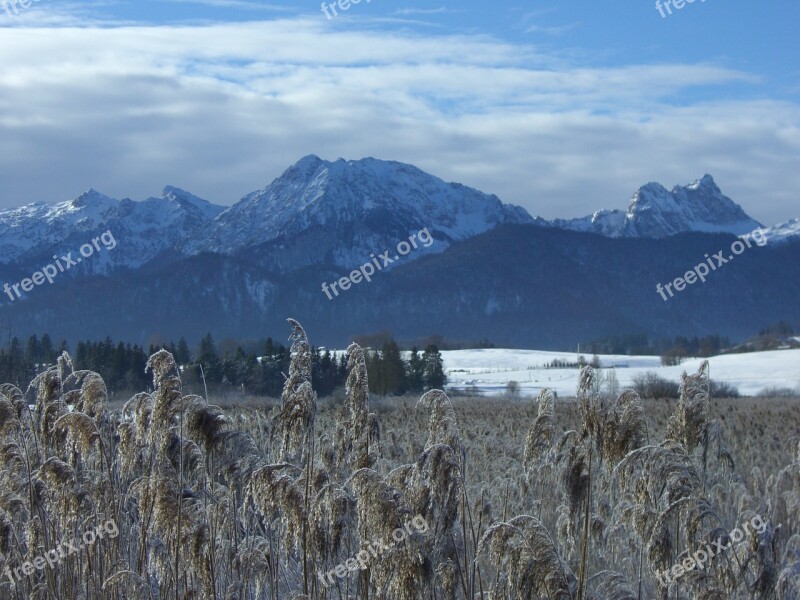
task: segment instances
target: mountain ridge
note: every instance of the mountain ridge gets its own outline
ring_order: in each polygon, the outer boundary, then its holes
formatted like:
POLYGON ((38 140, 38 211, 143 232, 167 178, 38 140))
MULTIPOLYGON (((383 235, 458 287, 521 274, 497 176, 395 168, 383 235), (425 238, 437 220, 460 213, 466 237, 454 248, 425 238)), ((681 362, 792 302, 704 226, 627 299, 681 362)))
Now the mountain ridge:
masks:
POLYGON ((732 233, 740 236, 764 226, 746 214, 742 207, 723 194, 711 175, 706 175, 685 186, 674 186, 670 192, 658 182, 650 182, 640 187, 634 194, 626 211, 602 209, 588 216, 574 219, 556 219, 550 223, 558 228, 602 234, 609 237, 637 237, 660 238, 688 231, 732 233))
MULTIPOLYGON (((51 204, 35 203, 13 209, 0 210, 0 272, 25 270, 49 259, 54 253, 73 250, 104 230, 111 230, 121 244, 112 252, 98 254, 70 275, 108 275, 116 270, 134 270, 154 260, 170 260, 207 253, 246 255, 263 269, 285 273, 319 264, 344 268, 363 263, 372 254, 386 249, 426 227, 437 243, 409 254, 410 262, 505 224, 529 224, 614 237, 662 238, 688 231, 725 232, 740 235, 762 226, 721 191, 710 174, 684 186, 676 186, 670 191, 654 181, 637 189, 625 211, 603 209, 583 218, 546 220, 532 216, 522 207, 503 203, 497 196, 435 177, 408 163, 371 159, 326 161, 313 154, 301 158, 265 187, 247 194, 229 207, 213 204, 175 186, 165 185, 160 197, 138 201, 113 199, 91 188, 75 199, 51 204)), ((776 243, 800 235, 800 218, 764 229, 769 240, 776 243)))
POLYGON ((317 265, 286 274, 269 272, 244 256, 208 254, 176 258, 127 273, 57 282, 40 288, 25 301, 0 304, 0 322, 10 323, 14 336, 48 333, 55 339, 103 339, 106 335, 143 344, 153 335, 197 341, 210 330, 216 338, 239 338, 282 331, 287 317, 294 317, 314 331, 319 344, 341 347, 354 335, 388 330, 401 339, 414 339, 428 335, 485 337, 498 344, 534 348, 565 349, 604 336, 643 333, 654 338, 719 334, 737 341, 775 321, 800 322, 800 260, 800 239, 775 246, 754 246, 736 258, 736 264, 714 272, 705 284, 696 284, 666 303, 657 293, 655 284, 673 279, 701 260, 704 254, 730 245, 737 237, 731 234, 687 232, 659 240, 640 238, 612 238, 527 224, 504 225, 378 275, 329 301, 320 284, 348 274, 334 265, 317 265))
POLYGON ((638 189, 625 211, 598 211, 586 221, 556 225, 491 195, 429 175, 410 164, 373 159, 327 161, 309 154, 267 185, 228 207, 212 204, 176 186, 165 186, 158 198, 116 200, 91 189, 70 201, 0 211, 0 280, 18 282, 51 261, 52 253, 74 250, 107 229, 119 242, 21 298, 0 304, 0 320, 20 336, 45 333, 64 339, 113 337, 143 343, 152 335, 197 339, 213 328, 215 336, 242 338, 256 331, 278 331, 290 315, 314 330, 325 343, 342 345, 351 335, 388 329, 409 340, 437 332, 449 337, 487 337, 498 343, 534 347, 563 347, 613 334, 644 332, 656 336, 719 334, 735 339, 773 322, 800 320, 800 260, 800 219, 777 225, 766 247, 754 246, 704 285, 696 285, 666 303, 656 292, 656 283, 673 281, 709 253, 730 245, 741 230, 760 225, 718 189, 711 175, 670 191, 653 182, 638 189), (425 228, 434 243, 419 246, 401 260, 334 299, 321 291, 323 282, 334 282, 425 228), (705 231, 731 228, 734 232, 705 231))
MULTIPOLYGON (((373 159, 325 161, 314 155, 308 155, 290 167, 266 187, 249 194, 221 214, 198 236, 181 244, 181 250, 190 255, 205 252, 233 255, 256 248, 267 249, 274 245, 292 245, 297 238, 312 238, 316 247, 324 249, 323 262, 344 266, 362 262, 373 252, 382 250, 422 228, 429 228, 439 243, 428 252, 441 252, 451 244, 484 232, 502 223, 530 223, 534 220, 523 208, 502 203, 499 198, 456 183, 448 183, 409 164, 373 159)), ((282 269, 302 268, 314 262, 314 257, 298 258, 281 264, 282 269)))

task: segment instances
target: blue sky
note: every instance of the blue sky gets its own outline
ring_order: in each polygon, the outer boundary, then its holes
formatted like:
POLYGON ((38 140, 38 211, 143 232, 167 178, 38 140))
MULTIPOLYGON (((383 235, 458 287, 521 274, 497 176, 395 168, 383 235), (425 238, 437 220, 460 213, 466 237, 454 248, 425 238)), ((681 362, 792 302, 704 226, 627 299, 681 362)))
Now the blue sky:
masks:
POLYGON ((800 45, 796 34, 800 5, 794 1, 697 0, 663 19, 652 1, 494 2, 429 3, 364 0, 328 20, 317 2, 206 0, 69 2, 41 0, 11 16, 0 10, 0 51, 5 58, 0 85, 0 207, 70 199, 91 186, 111 196, 144 199, 171 183, 220 204, 231 204, 250 191, 261 188, 302 156, 313 152, 326 159, 374 157, 412 163, 440 177, 476 187, 547 218, 579 216, 601 208, 623 208, 638 185, 657 180, 669 187, 712 173, 722 189, 755 218, 769 224, 798 216, 797 191, 800 187, 800 45))

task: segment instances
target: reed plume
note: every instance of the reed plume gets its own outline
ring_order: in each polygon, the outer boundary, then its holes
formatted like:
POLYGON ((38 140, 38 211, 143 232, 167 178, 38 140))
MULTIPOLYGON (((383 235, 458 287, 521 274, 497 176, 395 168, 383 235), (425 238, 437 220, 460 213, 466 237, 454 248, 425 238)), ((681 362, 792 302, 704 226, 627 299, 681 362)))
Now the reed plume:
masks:
POLYGON ((505 575, 502 579, 498 579, 492 591, 493 597, 525 598, 544 597, 556 600, 573 600, 577 586, 577 580, 567 564, 560 556, 555 543, 547 530, 538 519, 526 515, 521 515, 491 526, 480 540, 480 552, 486 552, 492 561, 505 575))
POLYGON ((301 325, 293 319, 287 319, 292 327, 291 340, 291 358, 289 374, 284 386, 281 398, 282 406, 277 419, 281 433, 280 460, 298 464, 305 463, 310 457, 310 444, 313 439, 316 410, 316 395, 311 386, 311 354, 307 336, 301 325))
POLYGON ((377 457, 377 447, 369 443, 375 439, 375 432, 379 432, 380 428, 376 415, 371 421, 369 410, 368 376, 364 352, 358 344, 354 343, 347 348, 347 362, 348 376, 345 389, 346 394, 344 403, 337 411, 335 435, 335 455, 339 464, 357 468, 372 467, 377 457))
POLYGON ((555 398, 553 392, 546 388, 539 393, 537 405, 537 417, 532 425, 526 438, 523 459, 523 463, 530 476, 535 468, 539 466, 546 460, 546 453, 551 450, 555 435, 554 414, 554 408, 555 398))

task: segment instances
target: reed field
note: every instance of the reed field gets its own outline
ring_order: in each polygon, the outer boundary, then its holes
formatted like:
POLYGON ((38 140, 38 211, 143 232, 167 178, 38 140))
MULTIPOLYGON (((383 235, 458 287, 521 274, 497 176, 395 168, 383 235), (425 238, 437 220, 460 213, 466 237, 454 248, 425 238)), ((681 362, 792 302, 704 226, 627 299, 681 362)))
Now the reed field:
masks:
POLYGON ((75 370, 66 352, 24 390, 8 383, 0 387, 0 599, 167 599, 286 600, 310 599, 463 600, 800 599, 800 399, 727 399, 711 397, 707 364, 681 378, 680 400, 643 401, 630 389, 613 398, 591 366, 583 368, 575 398, 557 398, 546 389, 536 398, 450 398, 441 390, 429 390, 422 397, 370 400, 364 352, 357 344, 350 345, 345 398, 319 400, 311 384, 310 344, 300 324, 290 320, 293 361, 278 405, 216 406, 199 395, 185 394, 174 357, 163 349, 148 359, 153 391, 137 393, 120 408, 109 407, 107 386, 97 373, 75 370))

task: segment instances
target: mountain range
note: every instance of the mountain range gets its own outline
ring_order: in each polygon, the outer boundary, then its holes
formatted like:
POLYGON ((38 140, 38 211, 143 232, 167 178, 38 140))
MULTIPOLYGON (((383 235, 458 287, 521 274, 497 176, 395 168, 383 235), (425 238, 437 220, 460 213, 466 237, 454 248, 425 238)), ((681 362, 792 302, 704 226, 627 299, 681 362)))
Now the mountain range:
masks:
POLYGON ((263 189, 250 193, 229 207, 218 206, 169 185, 159 198, 114 200, 92 189, 72 200, 54 204, 38 203, 0 212, 0 280, 11 283, 21 281, 62 253, 74 251, 104 231, 114 232, 115 248, 99 250, 50 284, 36 287, 23 297, 0 304, 0 319, 17 336, 46 332, 69 340, 104 337, 143 342, 155 335, 196 339, 208 331, 220 337, 258 337, 276 332, 288 315, 305 320, 322 343, 341 346, 354 334, 388 328, 401 339, 437 333, 461 339, 485 337, 509 345, 563 347, 609 334, 692 335, 719 333, 736 339, 778 319, 798 321, 800 219, 765 228, 723 193, 710 175, 670 191, 654 182, 636 190, 626 210, 600 210, 584 218, 547 221, 488 194, 434 177, 409 164, 374 159, 326 161, 307 155, 263 189), (736 258, 738 263, 667 303, 654 293, 656 283, 672 281, 716 250, 761 226, 769 242, 736 258), (320 291, 322 283, 336 281, 389 248, 394 255, 397 244, 425 228, 434 242, 413 250, 375 277, 330 300, 320 291))
POLYGON ((648 183, 636 191, 626 211, 614 210, 599 210, 589 217, 567 220, 555 220, 552 225, 562 228, 595 233, 611 237, 641 237, 660 238, 688 231, 725 232, 740 235, 764 226, 748 216, 741 207, 723 194, 710 175, 705 174, 702 178, 686 186, 675 186, 671 192, 658 183, 648 183))

